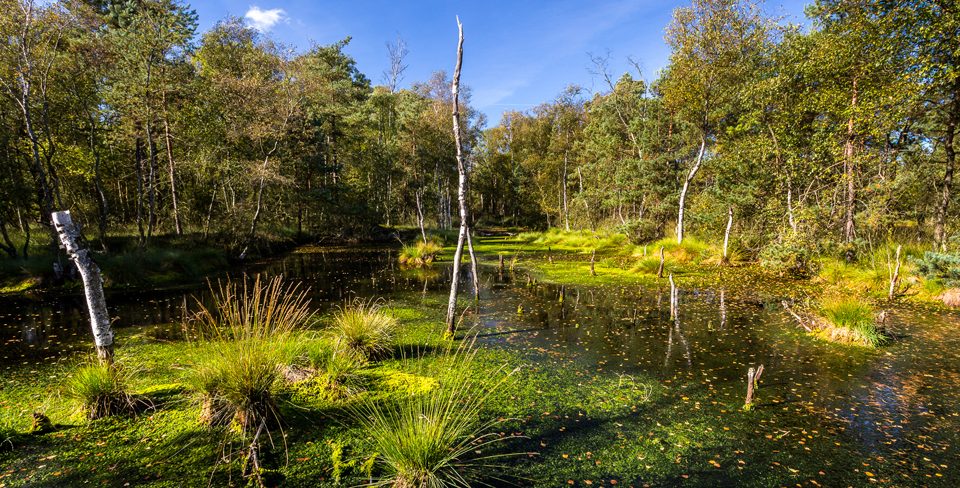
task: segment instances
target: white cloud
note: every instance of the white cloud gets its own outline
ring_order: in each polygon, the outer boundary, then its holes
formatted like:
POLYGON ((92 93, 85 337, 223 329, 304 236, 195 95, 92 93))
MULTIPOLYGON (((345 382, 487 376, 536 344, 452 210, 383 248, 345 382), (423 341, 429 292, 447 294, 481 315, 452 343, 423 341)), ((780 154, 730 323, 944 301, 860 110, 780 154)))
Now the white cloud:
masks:
POLYGON ((252 27, 257 30, 263 32, 267 32, 278 23, 289 19, 285 11, 279 8, 264 10, 256 6, 251 6, 244 16, 252 27))

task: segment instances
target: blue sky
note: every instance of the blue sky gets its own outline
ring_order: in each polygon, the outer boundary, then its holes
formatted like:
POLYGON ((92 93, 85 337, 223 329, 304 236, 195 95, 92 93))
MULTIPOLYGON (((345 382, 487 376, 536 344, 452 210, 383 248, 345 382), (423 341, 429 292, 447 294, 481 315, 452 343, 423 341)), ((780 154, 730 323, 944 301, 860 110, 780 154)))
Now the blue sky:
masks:
MULTIPOLYGON (((486 114, 490 125, 496 124, 504 110, 524 110, 555 98, 567 85, 578 84, 588 92, 604 90, 602 79, 589 73, 589 54, 610 56, 610 67, 616 76, 633 69, 627 60, 628 56, 640 62, 645 79, 652 79, 666 63, 669 53, 662 36, 675 7, 689 3, 685 1, 627 0, 597 1, 556 0, 552 1, 485 1, 463 2, 442 1, 306 0, 197 0, 191 4, 199 13, 201 30, 206 30, 228 15, 242 17, 274 39, 302 52, 314 43, 329 44, 350 35, 352 40, 346 51, 356 59, 359 69, 379 85, 388 62, 386 43, 401 35, 408 47, 407 68, 402 85, 427 79, 432 72, 443 69, 451 73, 455 60, 456 14, 464 24, 465 42, 462 81, 473 89, 473 105, 486 114)), ((804 0, 769 0, 764 7, 768 12, 794 22, 802 22, 804 0)))

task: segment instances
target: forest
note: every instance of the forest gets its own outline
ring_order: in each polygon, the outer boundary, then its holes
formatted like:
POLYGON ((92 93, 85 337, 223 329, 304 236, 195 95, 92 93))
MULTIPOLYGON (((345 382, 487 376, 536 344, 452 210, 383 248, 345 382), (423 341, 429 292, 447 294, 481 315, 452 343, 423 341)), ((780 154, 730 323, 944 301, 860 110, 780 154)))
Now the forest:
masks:
POLYGON ((289 46, 233 15, 202 31, 195 8, 182 0, 0 0, 0 369, 0 485, 269 486, 706 486, 954 486, 960 479, 956 458, 960 427, 960 231, 954 179, 960 135, 960 5, 953 0, 813 0, 800 24, 775 15, 769 5, 748 0, 690 0, 674 10, 662 33, 670 54, 666 67, 651 73, 633 56, 625 73, 610 53, 583 53, 594 87, 571 84, 550 100, 491 120, 471 102, 475 86, 460 70, 472 62, 470 17, 449 21, 451 54, 428 79, 408 80, 410 48, 402 36, 386 42, 384 73, 361 73, 347 37, 328 45, 289 46))

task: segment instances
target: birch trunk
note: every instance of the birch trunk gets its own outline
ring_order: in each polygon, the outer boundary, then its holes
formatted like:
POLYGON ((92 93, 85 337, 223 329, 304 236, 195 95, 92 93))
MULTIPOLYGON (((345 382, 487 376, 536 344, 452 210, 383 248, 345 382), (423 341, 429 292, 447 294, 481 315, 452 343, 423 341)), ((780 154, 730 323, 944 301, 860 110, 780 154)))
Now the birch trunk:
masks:
POLYGON ((706 139, 705 135, 702 134, 700 147, 696 161, 685 179, 680 195, 677 226, 676 228, 677 242, 682 243, 683 238, 684 212, 685 202, 690 183, 693 179, 700 168, 703 158, 705 149, 706 139))
MULTIPOLYGON (((854 220, 855 208, 855 173, 855 147, 854 116, 853 112, 856 108, 858 95, 857 88, 857 81, 854 77, 853 84, 853 91, 851 99, 851 113, 848 119, 847 130, 847 136, 844 148, 844 164, 846 188, 845 207, 844 241, 847 245, 853 243, 855 235, 855 224, 854 220)), ((851 261, 853 257, 851 250, 847 250, 847 260, 851 261)))
POLYGON ((728 247, 730 234, 733 223, 733 211, 732 206, 728 206, 728 219, 725 231, 724 239, 723 244, 723 253, 722 260, 724 264, 729 263, 728 251, 728 247))
POLYGON ((75 263, 81 276, 98 358, 102 363, 110 365, 113 361, 113 334, 106 305, 102 280, 99 268, 89 255, 89 250, 80 247, 79 243, 80 233, 72 221, 69 210, 51 213, 52 221, 62 244, 71 260, 75 263))
POLYGON ((461 221, 457 247, 454 257, 452 280, 446 319, 447 333, 452 336, 456 331, 455 315, 460 267, 460 261, 462 257, 464 242, 469 232, 466 199, 467 178, 462 146, 459 115, 459 83, 461 71, 463 50, 463 31, 461 22, 457 17, 458 35, 457 60, 451 87, 453 104, 452 114, 453 128, 456 146, 456 151, 458 175, 458 197, 461 221))

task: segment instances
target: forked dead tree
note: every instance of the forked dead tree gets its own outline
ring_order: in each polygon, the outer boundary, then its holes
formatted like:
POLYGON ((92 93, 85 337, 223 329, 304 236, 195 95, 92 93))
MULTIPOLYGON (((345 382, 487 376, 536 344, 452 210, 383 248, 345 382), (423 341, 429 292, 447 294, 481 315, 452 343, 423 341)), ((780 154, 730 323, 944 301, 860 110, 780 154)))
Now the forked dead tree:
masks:
POLYGON ((459 112, 459 85, 463 52, 463 31, 461 22, 457 16, 458 36, 457 59, 451 88, 453 107, 452 111, 453 127, 456 149, 458 176, 458 196, 460 215, 460 228, 457 245, 454 257, 451 287, 446 320, 447 333, 452 336, 456 330, 456 304, 462 256, 465 242, 468 244, 471 261, 475 298, 479 299, 479 280, 477 272, 477 265, 469 233, 469 219, 467 203, 467 174, 462 141, 459 112))
POLYGON ((102 363, 110 365, 113 361, 113 335, 103 289, 103 282, 99 268, 90 256, 89 250, 80 246, 80 231, 73 222, 69 211, 52 212, 51 218, 62 245, 71 260, 75 263, 82 279, 87 307, 89 312, 91 327, 94 337, 97 356, 102 363))

